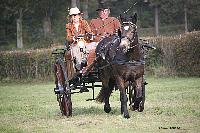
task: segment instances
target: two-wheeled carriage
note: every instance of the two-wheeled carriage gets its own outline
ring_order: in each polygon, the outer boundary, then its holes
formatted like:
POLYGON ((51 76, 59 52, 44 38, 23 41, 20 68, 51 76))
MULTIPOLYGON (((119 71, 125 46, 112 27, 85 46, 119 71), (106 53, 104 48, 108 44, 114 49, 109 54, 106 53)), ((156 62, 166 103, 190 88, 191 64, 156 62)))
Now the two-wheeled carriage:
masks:
MULTIPOLYGON (((96 100, 100 102, 105 102, 104 109, 105 112, 109 113, 111 109, 109 102, 109 98, 112 91, 114 87, 120 90, 121 112, 125 118, 129 118, 129 116, 126 103, 129 99, 130 105, 134 110, 138 110, 140 112, 144 111, 145 93, 145 87, 146 83, 144 79, 144 54, 141 54, 141 49, 152 48, 152 46, 147 44, 140 43, 138 39, 137 32, 137 27, 134 20, 132 16, 131 19, 126 19, 122 21, 122 30, 120 34, 106 37, 101 41, 99 43, 95 50, 88 51, 84 36, 77 37, 76 44, 72 44, 70 50, 66 48, 62 49, 55 49, 52 53, 55 57, 54 69, 55 77, 55 86, 54 91, 57 96, 57 100, 59 104, 60 108, 62 114, 66 116, 72 116, 72 107, 71 94, 77 93, 88 92, 88 88, 92 88, 93 94, 93 98, 88 100, 94 100, 94 91, 95 87, 102 87, 96 100), (96 85, 95 82, 102 82, 102 86, 100 85, 96 85), (129 98, 126 95, 128 92, 129 98)), ((91 45, 90 48, 94 46, 91 45)))
MULTIPOLYGON (((72 104, 71 95, 75 93, 79 93, 88 92, 88 88, 92 88, 92 97, 91 99, 87 99, 87 101, 91 100, 95 100, 95 96, 94 91, 95 91, 95 87, 103 87, 99 84, 94 84, 97 82, 101 82, 99 78, 99 70, 94 68, 94 63, 90 64, 85 72, 86 73, 82 73, 82 70, 78 71, 74 71, 74 60, 71 60, 73 59, 66 57, 70 55, 70 50, 67 48, 63 48, 61 49, 57 49, 52 52, 55 58, 54 67, 55 79, 55 83, 56 87, 54 89, 55 94, 56 94, 59 105, 62 115, 69 116, 73 115, 72 114, 72 104)), ((129 99, 130 105, 134 103, 136 95, 135 88, 133 84, 130 81, 126 90, 127 94, 129 95, 129 99)), ((145 94, 145 89, 146 81, 142 86, 143 90, 142 91, 144 97, 143 98, 143 103, 140 103, 138 111, 142 112, 144 108, 145 94)), ((147 46, 149 45, 144 45, 147 46)))

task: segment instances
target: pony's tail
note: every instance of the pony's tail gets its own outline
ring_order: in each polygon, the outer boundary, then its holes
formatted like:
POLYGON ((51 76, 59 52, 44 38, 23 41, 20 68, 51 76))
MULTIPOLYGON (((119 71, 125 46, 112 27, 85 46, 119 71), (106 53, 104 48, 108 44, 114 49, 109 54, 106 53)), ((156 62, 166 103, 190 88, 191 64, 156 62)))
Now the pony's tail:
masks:
POLYGON ((105 91, 106 90, 102 87, 97 97, 96 96, 96 101, 102 103, 104 102, 105 91))
POLYGON ((108 85, 106 85, 107 87, 104 86, 104 84, 100 91, 97 97, 96 96, 96 101, 101 103, 105 102, 105 98, 107 97, 111 97, 110 96, 113 90, 115 85, 115 81, 111 79, 110 78, 108 85))

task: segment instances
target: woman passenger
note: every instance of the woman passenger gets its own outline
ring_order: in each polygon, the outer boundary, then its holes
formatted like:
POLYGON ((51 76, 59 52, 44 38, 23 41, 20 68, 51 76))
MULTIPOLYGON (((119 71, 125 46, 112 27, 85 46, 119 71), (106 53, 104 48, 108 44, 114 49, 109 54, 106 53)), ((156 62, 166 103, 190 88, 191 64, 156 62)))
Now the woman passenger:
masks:
MULTIPOLYGON (((69 12, 70 18, 70 23, 66 24, 66 31, 67 33, 66 40, 69 42, 66 44, 70 45, 71 53, 71 54, 73 58, 76 70, 80 70, 82 68, 81 64, 87 64, 87 53, 83 53, 80 48, 77 44, 78 40, 76 38, 80 35, 85 35, 87 33, 91 33, 91 30, 89 25, 87 21, 82 18, 80 10, 76 7, 72 8, 71 8, 69 12)), ((86 51, 86 48, 85 49, 86 51)))

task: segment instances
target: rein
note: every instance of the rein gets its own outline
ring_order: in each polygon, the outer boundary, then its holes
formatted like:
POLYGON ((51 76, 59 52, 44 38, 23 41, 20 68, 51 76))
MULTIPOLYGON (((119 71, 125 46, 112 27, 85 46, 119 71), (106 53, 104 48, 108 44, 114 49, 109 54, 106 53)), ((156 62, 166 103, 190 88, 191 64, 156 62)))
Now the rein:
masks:
MULTIPOLYGON (((124 36, 121 37, 123 38, 127 38, 128 39, 130 43, 128 44, 132 44, 135 40, 136 36, 135 36, 137 33, 137 31, 135 31, 133 37, 131 38, 124 36)), ((137 25, 132 22, 123 22, 123 26, 125 24, 127 24, 134 26, 137 30, 137 25)), ((137 43, 134 45, 129 47, 129 49, 131 49, 137 46, 139 44, 137 43)))

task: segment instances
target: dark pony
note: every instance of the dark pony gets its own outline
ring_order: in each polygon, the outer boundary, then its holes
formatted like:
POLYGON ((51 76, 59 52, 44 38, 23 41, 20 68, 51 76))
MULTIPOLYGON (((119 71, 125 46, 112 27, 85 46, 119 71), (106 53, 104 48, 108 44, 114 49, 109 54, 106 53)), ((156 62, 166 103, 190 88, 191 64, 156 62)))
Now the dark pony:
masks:
POLYGON ((143 80, 144 70, 144 64, 140 60, 142 59, 142 55, 139 48, 138 43, 137 28, 136 24, 137 18, 136 14, 128 18, 121 18, 122 26, 120 31, 119 29, 118 35, 114 35, 109 37, 105 37, 102 41, 100 41, 96 49, 97 63, 97 67, 100 74, 100 78, 102 82, 102 87, 96 99, 97 101, 105 103, 104 108, 104 112, 109 113, 111 109, 109 102, 109 98, 111 94, 114 89, 119 89, 120 93, 121 109, 121 114, 126 118, 130 118, 129 113, 127 108, 127 104, 128 98, 126 94, 126 88, 131 85, 135 89, 135 93, 132 97, 134 111, 135 110, 139 109, 141 102, 143 98, 142 91, 143 80))
POLYGON ((136 21, 137 23, 137 15, 135 12, 134 16, 129 17, 125 17, 121 15, 120 16, 120 20, 122 24, 121 32, 120 30, 119 33, 118 33, 121 39, 121 43, 120 45, 124 47, 125 52, 130 61, 139 61, 143 60, 144 55, 143 54, 141 47, 141 46, 138 41, 137 28, 136 21))

